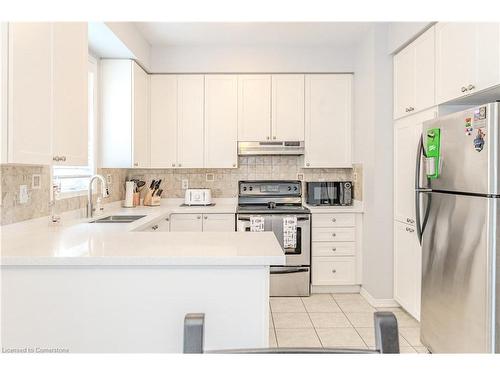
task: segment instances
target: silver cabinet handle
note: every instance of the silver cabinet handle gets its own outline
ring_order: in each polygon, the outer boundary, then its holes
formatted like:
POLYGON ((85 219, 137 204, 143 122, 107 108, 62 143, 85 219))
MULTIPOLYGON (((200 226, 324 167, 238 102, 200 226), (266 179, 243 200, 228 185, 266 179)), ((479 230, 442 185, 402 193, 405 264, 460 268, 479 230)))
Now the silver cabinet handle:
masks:
POLYGON ((169 219, 168 217, 164 219, 166 220, 164 221, 167 221, 168 223, 169 219))
POLYGON ((415 220, 408 218, 406 219, 407 223, 414 224, 415 222, 415 220))
POLYGON ((178 166, 179 167, 181 167, 183 165, 179 163, 178 166))
POLYGON ((330 249, 334 252, 338 249, 335 248, 330 249))
POLYGON ((408 107, 406 107, 405 110, 406 114, 407 113, 410 111, 408 107))
POLYGON ((336 218, 332 218, 332 222, 336 223, 334 222, 336 222, 336 218))
POLYGON ((265 138, 268 140, 271 138, 268 136, 265 138))
POLYGON ((310 163, 306 163, 306 166, 310 166, 310 163))
POLYGON ((276 140, 276 136, 273 136, 273 140, 276 140))
POLYGON ((135 162, 134 165, 135 166, 137 167, 139 165, 138 162, 135 162))
POLYGON ((467 88, 468 91, 472 90, 476 87, 474 85, 470 84, 469 84, 467 88))
POLYGON ((64 156, 62 156, 61 158, 61 162, 62 160, 63 162, 66 161, 66 157, 64 156))
POLYGON ((201 216, 197 216, 197 219, 201 219, 201 216))
POLYGON ((60 157, 58 156, 54 156, 53 159, 53 161, 60 161, 60 157))
POLYGON ((336 233, 332 233, 332 237, 336 237, 336 233))
POLYGON ((208 216, 204 216, 205 221, 207 218, 208 220, 208 216))
POLYGON ((332 272, 334 275, 336 273, 336 269, 332 269, 331 273, 332 272))
POLYGON ((153 231, 154 230, 156 230, 160 227, 157 225, 156 225, 152 226, 153 231))
POLYGON ((406 226, 406 231, 410 233, 413 233, 414 231, 414 229, 407 227, 406 226))
POLYGON ((236 166, 235 162, 234 164, 233 162, 232 167, 235 168, 236 166))
POLYGON ((414 107, 409 107, 409 112, 414 111, 414 107))
POLYGON ((172 167, 175 167, 175 163, 172 163, 172 167))
POLYGON ((467 91, 467 88, 464 86, 461 87, 461 92, 463 93, 467 91))

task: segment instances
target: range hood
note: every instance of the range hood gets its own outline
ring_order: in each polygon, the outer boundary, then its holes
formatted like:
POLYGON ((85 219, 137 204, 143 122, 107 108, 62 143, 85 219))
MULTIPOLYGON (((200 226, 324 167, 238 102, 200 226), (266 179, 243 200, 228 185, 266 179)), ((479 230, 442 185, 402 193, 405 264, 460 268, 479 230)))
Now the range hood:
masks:
POLYGON ((260 142, 256 141, 254 142, 238 142, 238 154, 241 155, 304 155, 304 141, 270 141, 260 142))

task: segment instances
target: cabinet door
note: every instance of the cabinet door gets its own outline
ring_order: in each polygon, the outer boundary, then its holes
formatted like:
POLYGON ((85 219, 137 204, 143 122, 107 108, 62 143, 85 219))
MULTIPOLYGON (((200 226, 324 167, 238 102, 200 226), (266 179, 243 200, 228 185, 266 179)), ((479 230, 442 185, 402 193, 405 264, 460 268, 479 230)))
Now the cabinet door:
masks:
POLYGON ((263 141, 270 140, 271 126, 271 75, 239 75, 238 80, 238 141, 263 141))
POLYGON ((235 232, 235 216, 232 214, 203 214, 203 232, 235 232))
POLYGON ((202 214, 172 214, 170 217, 170 232, 201 232, 203 227, 202 224, 202 214))
POLYGON ((88 50, 87 23, 71 22, 59 22, 53 24, 53 64, 52 68, 53 96, 53 126, 52 131, 53 145, 52 156, 59 157, 59 161, 55 160, 53 164, 76 166, 88 166, 88 132, 89 128, 88 117, 88 50))
POLYGON ((189 168, 203 168, 204 156, 203 148, 204 138, 203 134, 204 128, 204 75, 182 75, 178 77, 178 126, 177 130, 178 162, 178 167, 189 168))
POLYGON ((482 90, 500 84, 500 23, 477 23, 475 26, 476 33, 475 37, 476 53, 475 80, 471 83, 474 87, 471 92, 482 90))
POLYGON ((135 61, 133 64, 133 87, 132 91, 133 95, 133 120, 132 124, 133 144, 133 166, 141 168, 150 167, 149 134, 149 80, 148 75, 135 61))
POLYGON ((16 23, 9 23, 8 102, 8 162, 13 163, 38 164, 48 164, 52 163, 51 134, 51 106, 52 92, 51 72, 52 28, 51 23, 16 23))
POLYGON ((436 98, 438 104, 466 95, 467 93, 464 89, 473 82, 476 56, 475 49, 475 27, 473 23, 440 23, 436 24, 436 98))
POLYGON ((435 30, 433 26, 416 40, 416 41, 411 44, 414 51, 415 60, 414 65, 414 86, 415 88, 414 101, 411 105, 415 110, 409 112, 420 111, 429 108, 435 105, 435 30))
POLYGON ((205 168, 237 168, 237 123, 238 119, 237 104, 238 91, 237 90, 237 76, 233 75, 207 75, 205 78, 205 122, 204 141, 205 163, 205 168))
POLYGON ((311 274, 312 272, 312 285, 353 285, 356 281, 356 261, 355 257, 312 257, 311 274))
POLYGON ((305 80, 305 167, 316 168, 341 167, 352 167, 351 154, 352 90, 352 74, 318 74, 316 75, 306 75, 305 80))
POLYGON ((416 155, 418 142, 421 135, 422 127, 423 122, 435 118, 436 114, 436 110, 432 109, 395 121, 394 137, 394 219, 411 224, 415 224, 415 190, 414 186, 416 155))
POLYGON ((410 45, 394 56, 393 66, 394 70, 394 118, 399 118, 408 114, 411 107, 415 105, 415 48, 411 45, 410 45))
POLYGON ((290 74, 272 75, 272 139, 282 141, 304 141, 304 75, 290 74))
POLYGON ((155 74, 150 76, 150 156, 151 168, 165 168, 176 167, 177 163, 177 75, 165 75, 155 74))
POLYGON ((404 309, 418 320, 420 319, 421 279, 421 251, 414 227, 395 221, 394 226, 394 296, 396 300, 404 309))

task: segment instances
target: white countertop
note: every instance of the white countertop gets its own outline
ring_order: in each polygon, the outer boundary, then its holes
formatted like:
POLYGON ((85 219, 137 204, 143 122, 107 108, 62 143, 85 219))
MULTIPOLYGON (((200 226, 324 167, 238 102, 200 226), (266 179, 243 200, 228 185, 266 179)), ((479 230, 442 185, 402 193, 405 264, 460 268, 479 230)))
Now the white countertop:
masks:
POLYGON ((310 209, 311 213, 363 213, 363 203, 357 200, 353 200, 353 206, 315 206, 304 204, 304 206, 310 209))
POLYGON ((62 223, 50 227, 47 218, 36 219, 1 227, 2 233, 1 265, 5 266, 54 265, 70 266, 74 265, 85 266, 101 265, 108 266, 188 266, 197 266, 284 265, 285 256, 274 234, 270 232, 255 233, 235 232, 142 232, 140 231, 173 213, 236 213, 236 199, 215 199, 215 206, 201 207, 181 207, 182 199, 162 199, 161 205, 157 207, 122 208, 120 201, 105 206, 105 210, 99 217, 114 215, 145 215, 145 217, 128 224, 117 224, 105 223, 101 224, 89 223, 89 219, 77 217, 75 213, 63 215, 62 223))

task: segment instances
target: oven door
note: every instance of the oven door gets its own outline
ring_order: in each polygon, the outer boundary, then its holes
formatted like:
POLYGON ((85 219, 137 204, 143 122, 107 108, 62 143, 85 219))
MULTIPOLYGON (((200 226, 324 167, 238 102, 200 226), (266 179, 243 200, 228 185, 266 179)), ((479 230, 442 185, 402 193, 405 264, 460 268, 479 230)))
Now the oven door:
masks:
MULTIPOLYGON (((310 262, 311 252, 310 253, 311 242, 310 215, 308 214, 291 215, 281 214, 265 214, 261 215, 265 220, 264 231, 273 231, 286 256, 286 266, 309 266, 310 262), (284 249, 283 228, 283 218, 287 216, 297 216, 297 240, 295 248, 290 248, 284 249)), ((250 231, 250 214, 238 214, 238 231, 250 231)))

